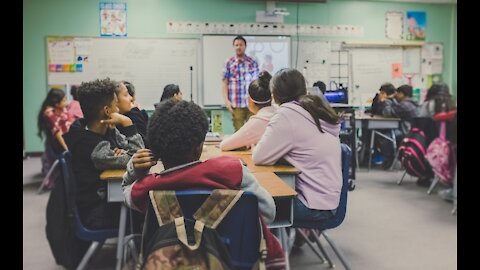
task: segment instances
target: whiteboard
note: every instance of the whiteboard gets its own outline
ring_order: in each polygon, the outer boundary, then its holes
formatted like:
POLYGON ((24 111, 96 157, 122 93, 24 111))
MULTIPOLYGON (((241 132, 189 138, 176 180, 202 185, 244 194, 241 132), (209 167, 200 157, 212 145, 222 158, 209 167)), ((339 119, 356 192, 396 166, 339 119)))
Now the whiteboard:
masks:
POLYGON ((312 86, 315 81, 322 81, 329 86, 331 65, 330 59, 331 53, 331 45, 329 41, 301 41, 298 43, 293 41, 292 52, 292 65, 293 69, 297 65, 296 69, 302 72, 306 80, 307 86, 312 86), (297 44, 299 44, 298 53, 298 62, 297 59, 297 44))
MULTIPOLYGON (((234 35, 204 35, 202 39, 203 63, 203 105, 212 106, 224 105, 222 90, 222 75, 227 60, 234 55, 233 43, 234 35)), ((247 41, 246 54, 257 61, 260 71, 265 57, 268 54, 272 55, 272 61, 273 67, 272 75, 280 69, 290 67, 290 37, 282 36, 243 36, 247 41)))
MULTIPOLYGON (((83 81, 88 81, 109 77, 114 80, 125 80, 130 82, 135 86, 137 102, 142 109, 154 110, 153 104, 159 101, 165 85, 171 83, 178 84, 185 100, 190 100, 191 90, 194 101, 198 102, 198 78, 199 39, 168 39, 146 38, 73 38, 75 44, 74 61, 78 62, 79 57, 83 57, 83 72, 53 72, 48 69, 48 84, 63 84, 67 85, 79 84, 83 81), (193 72, 189 71, 192 66, 193 72)), ((47 58, 50 62, 50 54, 55 52, 47 38, 47 58)), ((62 59, 69 51, 64 49, 54 56, 58 59, 62 59)))
POLYGON ((349 104, 356 106, 362 105, 371 106, 371 101, 383 83, 391 83, 396 87, 402 85, 404 81, 403 77, 392 78, 392 65, 398 63, 402 64, 403 60, 403 52, 401 47, 396 48, 357 48, 351 49, 352 62, 351 65, 351 71, 352 87, 350 89, 349 104))

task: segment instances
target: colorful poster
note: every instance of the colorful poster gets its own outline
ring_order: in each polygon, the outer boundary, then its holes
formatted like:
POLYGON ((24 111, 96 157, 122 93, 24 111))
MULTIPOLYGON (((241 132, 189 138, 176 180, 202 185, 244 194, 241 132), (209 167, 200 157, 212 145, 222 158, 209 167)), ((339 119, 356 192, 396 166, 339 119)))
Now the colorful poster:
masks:
POLYGON ((393 63, 392 66, 392 79, 397 78, 401 78, 403 73, 402 68, 402 64, 400 63, 393 63))
POLYGON ((126 28, 127 24, 126 3, 110 2, 100 2, 100 16, 101 36, 127 36, 126 28))
POLYGON ((426 24, 426 12, 412 11, 407 11, 407 34, 406 39, 409 40, 414 40, 421 41, 425 40, 426 24))
POLYGON ((48 49, 49 63, 52 64, 73 64, 74 62, 74 45, 72 40, 60 40, 56 41, 49 41, 48 44, 48 49))
POLYGON ((223 132, 223 120, 222 122, 223 115, 223 111, 219 110, 212 110, 211 113, 212 128, 212 132, 224 133, 223 132))

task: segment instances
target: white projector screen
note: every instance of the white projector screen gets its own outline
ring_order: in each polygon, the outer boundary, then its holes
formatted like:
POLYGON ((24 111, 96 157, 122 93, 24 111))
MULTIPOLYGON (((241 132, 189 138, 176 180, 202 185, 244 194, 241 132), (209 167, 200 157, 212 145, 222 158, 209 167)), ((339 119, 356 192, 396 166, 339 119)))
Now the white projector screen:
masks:
MULTIPOLYGON (((236 35, 204 35, 203 40, 203 105, 208 106, 224 106, 222 91, 222 75, 227 60, 234 55, 233 40, 236 35)), ((280 69, 290 67, 290 51, 291 41, 289 36, 243 36, 247 41, 246 54, 256 60, 261 71, 267 55, 271 55, 273 67, 271 74, 273 74, 280 69)))

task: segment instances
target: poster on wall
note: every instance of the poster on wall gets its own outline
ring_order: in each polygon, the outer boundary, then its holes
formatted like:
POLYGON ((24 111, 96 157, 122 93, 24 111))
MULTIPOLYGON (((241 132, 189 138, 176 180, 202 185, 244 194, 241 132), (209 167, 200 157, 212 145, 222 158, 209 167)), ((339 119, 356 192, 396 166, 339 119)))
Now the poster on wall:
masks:
POLYGON ((126 3, 112 2, 100 2, 100 32, 101 36, 127 36, 126 28, 127 24, 126 3))
POLYGON ((385 37, 389 39, 396 40, 400 40, 403 38, 403 34, 404 18, 403 12, 395 11, 390 11, 385 13, 385 37))
POLYGON ((426 27, 426 12, 412 11, 407 11, 407 32, 406 39, 409 40, 424 41, 425 39, 426 27))

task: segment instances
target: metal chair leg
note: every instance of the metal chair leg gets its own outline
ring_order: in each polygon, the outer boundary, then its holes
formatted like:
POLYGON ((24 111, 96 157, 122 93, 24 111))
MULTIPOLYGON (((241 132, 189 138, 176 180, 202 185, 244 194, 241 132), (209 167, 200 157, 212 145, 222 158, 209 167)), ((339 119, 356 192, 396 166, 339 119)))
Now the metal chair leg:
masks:
POLYGON ((427 194, 430 195, 433 190, 436 186, 439 181, 439 180, 437 176, 435 176, 428 190, 427 189, 427 194))
POLYGON ((77 267, 76 270, 81 270, 85 269, 88 263, 91 258, 95 253, 103 244, 105 242, 101 242, 95 241, 93 242, 92 242, 87 251, 83 257, 81 261, 77 267))
POLYGON ((401 185, 402 182, 407 173, 406 171, 405 171, 402 176, 400 180, 397 181, 397 185, 401 185))
POLYGON ((44 188, 49 181, 51 176, 55 170, 59 162, 57 158, 51 166, 45 177, 42 182, 41 185, 37 191, 37 194, 39 194, 43 193, 44 189, 44 188))
MULTIPOLYGON (((325 259, 315 248, 312 243, 301 229, 296 229, 296 230, 299 234, 306 242, 312 250, 319 258, 322 261, 320 262, 321 264, 325 263, 325 259)), ((329 262, 330 264, 330 261, 329 262)))
POLYGON ((337 256, 345 268, 346 270, 350 270, 351 268, 348 264, 345 258, 340 250, 335 244, 331 238, 330 240, 330 238, 324 230, 322 233, 322 234, 327 241, 330 245, 337 256))

